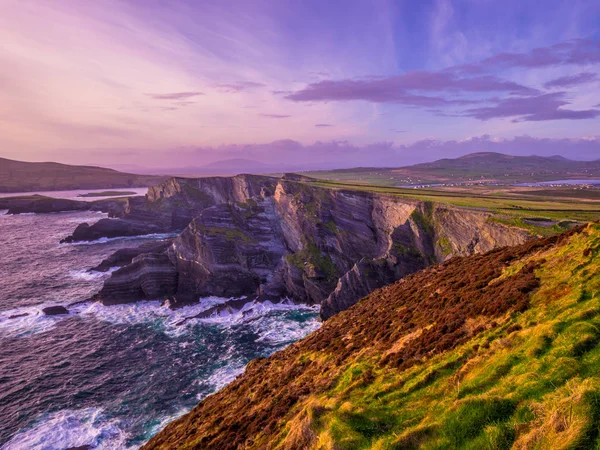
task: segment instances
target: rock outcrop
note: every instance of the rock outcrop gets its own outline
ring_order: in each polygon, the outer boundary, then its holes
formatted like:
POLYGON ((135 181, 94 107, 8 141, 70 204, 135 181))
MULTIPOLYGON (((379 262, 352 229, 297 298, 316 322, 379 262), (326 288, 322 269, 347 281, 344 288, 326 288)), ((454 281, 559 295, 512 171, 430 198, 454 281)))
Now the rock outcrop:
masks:
POLYGON ((112 217, 118 217, 124 213, 127 200, 123 198, 105 199, 93 201, 82 201, 58 198, 54 198, 36 194, 36 195, 21 196, 0 198, 0 210, 6 209, 8 214, 15 214, 34 213, 39 214, 63 212, 76 211, 99 211, 107 213, 112 217))
POLYGON ((45 315, 49 316, 60 315, 64 315, 69 313, 68 309, 63 306, 59 305, 55 306, 51 306, 43 308, 42 311, 45 315))
POLYGON ((105 305, 112 305, 147 299, 162 299, 171 297, 176 293, 178 276, 169 251, 164 253, 145 253, 133 258, 131 263, 113 272, 110 278, 106 280, 101 291, 97 296, 105 305))
POLYGON ((62 242, 90 241, 105 237, 119 237, 161 233, 180 232, 205 209, 215 205, 242 201, 260 194, 262 190, 272 189, 277 179, 266 177, 247 175, 239 175, 234 177, 172 178, 156 186, 149 188, 146 196, 128 198, 123 213, 110 220, 105 219, 91 225, 82 224, 62 242))
POLYGON ((87 223, 81 223, 74 231, 72 235, 60 241, 62 243, 67 243, 83 241, 91 241, 103 238, 128 237, 160 233, 166 231, 162 228, 154 224, 120 219, 102 219, 91 225, 87 223))
POLYGON ((162 240, 147 242, 137 247, 120 249, 105 259, 97 266, 90 269, 90 271, 105 272, 115 267, 121 267, 131 263, 135 257, 145 253, 164 253, 172 244, 172 239, 164 239, 162 240))
POLYGON ((433 264, 443 262, 452 257, 484 252, 496 247, 523 243, 529 236, 527 232, 490 221, 488 212, 456 208, 377 193, 320 187, 304 177, 287 175, 280 179, 247 175, 227 178, 173 179, 149 190, 143 205, 131 208, 122 220, 131 222, 133 217, 147 217, 147 211, 156 211, 153 224, 162 223, 170 227, 187 225, 167 250, 138 255, 130 264, 114 272, 96 298, 106 303, 123 302, 144 299, 170 299, 173 306, 196 302, 199 297, 213 295, 228 297, 288 297, 298 302, 322 305, 322 317, 326 319, 354 304, 359 299, 374 290, 433 264))

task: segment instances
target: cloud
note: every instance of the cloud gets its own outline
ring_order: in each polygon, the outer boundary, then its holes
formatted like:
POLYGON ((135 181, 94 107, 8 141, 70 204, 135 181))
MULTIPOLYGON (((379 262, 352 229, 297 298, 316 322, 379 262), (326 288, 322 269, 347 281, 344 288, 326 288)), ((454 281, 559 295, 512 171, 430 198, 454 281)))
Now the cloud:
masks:
POLYGON ((325 123, 321 123, 319 124, 315 124, 315 127, 323 128, 328 127, 332 127, 335 125, 325 123))
POLYGON ((409 131, 407 130, 391 129, 389 131, 396 133, 405 133, 409 131))
POLYGON ((159 100, 178 100, 187 99, 198 96, 205 95, 201 92, 175 92, 177 93, 155 94, 146 94, 154 99, 159 100))
MULTIPOLYGON (((452 118, 471 117, 483 120, 504 117, 515 117, 514 122, 557 120, 571 120, 595 118, 600 114, 596 109, 578 110, 564 109, 570 103, 564 99, 564 92, 547 93, 514 81, 497 76, 500 71, 512 69, 529 69, 570 64, 589 64, 600 63, 600 43, 591 40, 575 39, 546 47, 537 48, 523 53, 499 53, 475 63, 453 66, 441 71, 413 71, 390 77, 371 77, 333 80, 329 79, 311 83, 304 88, 288 94, 284 98, 297 102, 363 101, 375 103, 389 103, 424 109, 438 116, 452 118), (462 113, 456 111, 456 106, 473 106, 462 113), (454 108, 449 113, 446 108, 454 108)), ((548 89, 574 86, 600 79, 594 72, 584 72, 577 75, 561 77, 548 82, 543 86, 548 89)))
MULTIPOLYGON (((165 153, 165 160, 169 161, 170 167, 189 167, 191 161, 205 163, 230 159, 248 159, 268 164, 278 171, 292 171, 326 169, 360 167, 397 167, 444 158, 453 158, 476 152, 495 152, 514 155, 530 155, 551 156, 559 154, 573 159, 584 160, 594 160, 600 157, 600 136, 585 138, 539 138, 526 135, 509 138, 497 138, 486 134, 461 140, 447 140, 423 139, 409 144, 395 145, 391 142, 377 142, 361 145, 356 145, 344 140, 318 141, 311 144, 303 144, 290 138, 261 144, 235 144, 168 149, 165 153)), ((114 164, 114 158, 110 159, 105 152, 99 152, 98 157, 104 155, 104 160, 114 164)), ((158 167, 168 173, 168 168, 163 164, 158 167)), ((81 158, 81 151, 75 153, 81 158)))
POLYGON ((457 73, 469 74, 486 72, 492 70, 505 70, 515 68, 526 68, 528 69, 571 64, 574 65, 583 65, 600 63, 600 43, 591 40, 583 39, 576 39, 564 42, 547 47, 542 47, 533 49, 527 52, 517 53, 511 53, 503 52, 484 59, 480 62, 456 66, 448 69, 457 73))
POLYGON ((238 82, 218 84, 214 86, 222 92, 235 93, 262 87, 265 87, 266 85, 262 83, 246 81, 238 81, 238 82))
POLYGON ((447 98, 436 96, 423 96, 422 92, 451 93, 479 93, 502 92, 514 95, 536 95, 538 91, 520 84, 493 76, 460 77, 450 72, 438 72, 414 71, 397 76, 381 78, 373 77, 362 79, 326 80, 310 84, 305 88, 288 95, 284 98, 297 102, 316 101, 338 101, 363 100, 378 103, 397 103, 414 106, 422 106, 429 107, 455 105, 463 105, 477 102, 471 100, 447 98))
POLYGON ((494 106, 469 109, 463 112, 464 116, 472 117, 481 120, 487 120, 495 118, 516 117, 513 122, 554 120, 565 119, 573 120, 594 118, 600 115, 600 110, 593 109, 583 110, 576 110, 562 109, 561 107, 569 104, 564 98, 566 92, 556 92, 533 97, 517 98, 508 98, 497 102, 494 106))
POLYGON ((269 114, 263 113, 258 115, 268 118, 280 119, 287 118, 291 117, 291 115, 279 114, 269 114))
POLYGON ((544 88, 554 88, 558 87, 560 88, 574 86, 598 80, 598 75, 594 73, 588 72, 584 72, 579 74, 575 75, 559 77, 544 84, 544 88))

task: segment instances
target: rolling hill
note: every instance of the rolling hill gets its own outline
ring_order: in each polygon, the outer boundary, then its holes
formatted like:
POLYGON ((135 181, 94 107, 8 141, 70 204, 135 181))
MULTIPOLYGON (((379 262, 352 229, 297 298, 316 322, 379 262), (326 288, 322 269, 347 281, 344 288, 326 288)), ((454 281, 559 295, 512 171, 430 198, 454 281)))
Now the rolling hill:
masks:
POLYGON ((156 184, 167 178, 163 176, 141 175, 119 172, 111 169, 92 166, 79 166, 69 165, 52 162, 24 162, 0 158, 0 192, 19 192, 86 189, 123 188, 144 187, 156 184))
POLYGON ((388 185, 402 185, 444 183, 469 183, 478 182, 507 184, 524 182, 550 181, 568 179, 579 179, 600 178, 600 161, 574 161, 558 156, 549 157, 533 156, 516 156, 487 152, 485 153, 476 153, 453 159, 443 159, 433 162, 397 168, 361 168, 310 172, 306 174, 316 178, 340 181, 358 181, 368 183, 388 185))
POLYGON ((597 448, 600 441, 600 278, 600 224, 591 224, 558 236, 530 241, 520 246, 496 250, 487 254, 453 259, 442 265, 434 266, 373 292, 353 307, 327 320, 319 331, 269 357, 250 362, 244 374, 217 393, 208 397, 189 413, 168 425, 143 448, 150 449, 337 449, 472 449, 597 448))

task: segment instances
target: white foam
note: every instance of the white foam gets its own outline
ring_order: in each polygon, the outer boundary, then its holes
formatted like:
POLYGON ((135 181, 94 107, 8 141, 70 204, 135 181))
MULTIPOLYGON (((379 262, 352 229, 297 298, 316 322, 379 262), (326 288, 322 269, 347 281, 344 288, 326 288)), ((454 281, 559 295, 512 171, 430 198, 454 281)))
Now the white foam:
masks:
POLYGON ((98 280, 108 278, 112 272, 116 271, 120 267, 111 267, 110 269, 104 272, 84 270, 73 270, 69 272, 69 276, 76 279, 80 279, 88 281, 98 280))
MULTIPOLYGON (((302 322, 284 319, 271 313, 297 310, 318 312, 318 306, 296 305, 286 299, 280 303, 264 302, 247 302, 240 310, 223 310, 205 318, 197 318, 196 316, 212 307, 226 302, 231 299, 216 297, 204 297, 196 304, 183 307, 174 310, 162 305, 160 301, 143 301, 125 304, 106 306, 98 302, 88 302, 71 306, 65 305, 70 313, 65 315, 47 316, 41 311, 44 307, 57 305, 56 302, 27 307, 22 307, 0 312, 0 329, 12 336, 25 336, 45 332, 54 328, 58 322, 68 317, 76 316, 83 319, 92 317, 98 320, 114 324, 126 325, 147 324, 170 336, 179 336, 189 332, 193 326, 199 323, 211 324, 225 328, 245 324, 251 327, 255 333, 259 335, 259 340, 275 345, 282 344, 300 339, 320 326, 319 322, 316 318, 302 322), (11 319, 10 316, 20 316, 11 319)), ((82 273, 75 276, 86 276, 82 273)))
POLYGON ((159 240, 171 238, 178 236, 178 233, 151 233, 149 234, 138 235, 132 236, 119 236, 110 238, 104 237, 95 240, 89 241, 78 241, 67 243, 62 243, 58 246, 71 246, 88 245, 103 244, 108 242, 124 240, 154 239, 159 240))
POLYGON ((152 437, 167 426, 171 422, 175 420, 184 415, 190 411, 188 408, 183 408, 174 414, 162 416, 156 419, 155 424, 151 426, 149 433, 146 435, 152 437))
POLYGON ((20 431, 4 446, 2 450, 60 450, 71 447, 89 445, 96 449, 108 450, 127 449, 126 443, 127 435, 119 429, 117 420, 105 419, 102 408, 88 408, 79 410, 64 410, 44 415, 32 426, 20 431))
POLYGON ((207 297, 201 299, 198 304, 187 306, 173 310, 162 305, 160 301, 144 301, 126 304, 107 306, 97 302, 86 303, 75 306, 70 310, 82 316, 93 316, 99 320, 115 324, 124 324, 128 325, 141 324, 151 324, 156 326, 168 335, 179 335, 187 331, 188 322, 182 322, 216 305, 224 302, 229 299, 217 297, 207 297))
MULTIPOLYGON (((221 389, 234 380, 236 377, 244 372, 246 365, 238 362, 232 362, 220 368, 215 370, 212 374, 206 381, 210 385, 217 391, 221 389)), ((197 398, 200 400, 204 398, 207 394, 199 394, 197 398)))
POLYGON ((44 307, 56 305, 56 303, 51 304, 43 304, 34 306, 22 307, 0 312, 0 328, 6 335, 15 336, 26 336, 40 333, 48 331, 54 328, 58 322, 69 315, 46 316, 42 311, 44 307), (9 317, 17 316, 13 318, 9 317))

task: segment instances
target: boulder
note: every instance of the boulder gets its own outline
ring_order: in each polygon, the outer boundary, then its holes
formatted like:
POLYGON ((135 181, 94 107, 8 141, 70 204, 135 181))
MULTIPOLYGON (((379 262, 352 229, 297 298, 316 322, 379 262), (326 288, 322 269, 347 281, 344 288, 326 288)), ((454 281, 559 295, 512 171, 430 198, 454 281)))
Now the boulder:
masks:
POLYGON ((69 313, 69 312, 66 307, 59 305, 55 305, 57 306, 52 306, 43 308, 42 311, 45 315, 51 316, 58 315, 64 315, 69 313))

